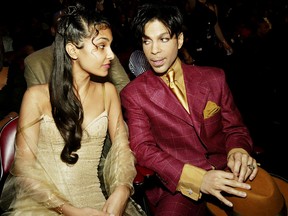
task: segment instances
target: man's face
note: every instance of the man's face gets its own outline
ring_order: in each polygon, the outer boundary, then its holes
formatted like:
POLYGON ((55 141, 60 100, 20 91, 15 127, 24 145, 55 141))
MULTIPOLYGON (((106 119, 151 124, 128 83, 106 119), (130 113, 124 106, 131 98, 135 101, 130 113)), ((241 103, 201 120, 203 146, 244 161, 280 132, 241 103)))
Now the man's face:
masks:
POLYGON ((175 35, 171 38, 168 30, 163 24, 163 23, 157 20, 154 20, 147 23, 144 28, 144 37, 142 38, 142 42, 143 50, 151 66, 155 72, 160 74, 166 72, 175 60, 178 54, 178 49, 180 49, 183 43, 183 34, 181 33, 177 39, 175 35))

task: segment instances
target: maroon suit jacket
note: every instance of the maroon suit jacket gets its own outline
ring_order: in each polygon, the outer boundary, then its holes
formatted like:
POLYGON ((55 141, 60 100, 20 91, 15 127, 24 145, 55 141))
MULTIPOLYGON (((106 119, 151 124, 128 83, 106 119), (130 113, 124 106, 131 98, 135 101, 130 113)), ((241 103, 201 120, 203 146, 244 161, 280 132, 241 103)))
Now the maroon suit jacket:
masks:
POLYGON ((225 74, 223 70, 217 68, 193 66, 182 64, 183 72, 190 112, 190 114, 186 111, 162 79, 156 75, 151 70, 145 72, 129 83, 120 93, 124 116, 129 128, 130 144, 132 149, 136 155, 137 163, 153 170, 157 173, 163 183, 171 192, 175 192, 184 164, 188 163, 202 168, 208 170, 214 167, 217 169, 225 169, 227 162, 227 154, 230 149, 239 147, 244 149, 250 153, 252 150, 252 142, 248 130, 243 123, 239 112, 233 100, 233 97, 225 79, 225 74), (221 111, 206 120, 203 116, 203 111, 208 101, 212 101, 221 107, 221 111))

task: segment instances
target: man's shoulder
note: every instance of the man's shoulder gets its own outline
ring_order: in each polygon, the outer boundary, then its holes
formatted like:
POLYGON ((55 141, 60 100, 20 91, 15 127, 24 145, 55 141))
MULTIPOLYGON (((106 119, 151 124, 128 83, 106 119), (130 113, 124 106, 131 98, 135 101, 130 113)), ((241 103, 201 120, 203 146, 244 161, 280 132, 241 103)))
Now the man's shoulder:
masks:
POLYGON ((53 57, 53 50, 52 45, 45 47, 34 52, 29 55, 24 59, 25 63, 27 63, 35 61, 36 58, 38 62, 39 60, 39 56, 41 60, 43 58, 47 59, 53 57))
MULTIPOLYGON (((123 88, 121 92, 127 92, 125 93, 132 91, 134 92, 137 91, 141 90, 147 87, 144 87, 149 84, 150 86, 152 79, 153 81, 153 76, 154 76, 152 71, 146 71, 132 80, 123 88)), ((155 77, 156 79, 156 76, 155 77)))
POLYGON ((187 72, 187 75, 194 76, 203 76, 207 78, 211 76, 215 77, 216 76, 223 76, 224 74, 224 70, 221 68, 209 66, 205 66, 189 65, 182 65, 182 69, 187 72))
POLYGON ((128 83, 128 86, 135 86, 140 85, 140 86, 145 84, 149 81, 151 82, 155 77, 156 79, 156 77, 151 70, 147 70, 149 71, 146 71, 135 78, 128 83))

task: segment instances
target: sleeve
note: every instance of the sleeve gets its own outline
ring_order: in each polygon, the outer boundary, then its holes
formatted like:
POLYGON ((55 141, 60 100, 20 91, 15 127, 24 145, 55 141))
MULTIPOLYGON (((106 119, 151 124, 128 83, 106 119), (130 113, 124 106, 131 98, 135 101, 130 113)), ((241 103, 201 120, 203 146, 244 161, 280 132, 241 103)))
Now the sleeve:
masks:
POLYGON ((58 191, 57 187, 53 183, 49 177, 51 174, 47 173, 43 168, 42 164, 38 161, 37 150, 37 145, 34 144, 29 134, 28 130, 38 130, 39 120, 37 123, 26 126, 29 128, 24 127, 19 129, 17 133, 17 142, 16 148, 15 161, 13 170, 12 174, 16 177, 16 184, 20 185, 19 194, 32 197, 32 199, 36 201, 47 208, 55 208, 61 205, 65 202, 68 202, 58 191), (18 143, 21 143, 20 146, 18 143))
POLYGON ((124 68, 121 64, 118 57, 115 54, 115 56, 111 63, 111 67, 109 71, 108 76, 109 80, 114 84, 118 92, 119 93, 130 81, 130 80, 124 68))
POLYGON ((38 82, 37 84, 37 80, 34 73, 29 64, 27 58, 24 61, 24 76, 27 84, 27 88, 28 88, 34 85, 39 84, 38 82))
POLYGON ((194 165, 185 164, 183 168, 181 176, 178 184, 177 189, 179 191, 184 195, 196 201, 201 198, 202 195, 200 191, 200 187, 204 176, 207 171, 203 169, 193 166, 194 165))
MULTIPOLYGON (((183 169, 184 163, 170 154, 162 150, 157 144, 155 140, 154 135, 151 129, 151 125, 153 120, 142 106, 143 104, 147 104, 146 98, 141 98, 139 91, 136 89, 132 89, 127 86, 121 91, 120 95, 123 108, 124 118, 127 123, 129 130, 129 136, 130 146, 136 157, 137 161, 140 165, 152 170, 156 172, 159 179, 167 189, 173 193, 175 192, 179 181, 182 169, 183 169)), ((160 114, 157 116, 155 113, 154 120, 158 119, 160 114)), ((144 90, 147 86, 142 86, 144 90)))
MULTIPOLYGON (((10 208, 17 209, 20 205, 22 209, 34 207, 36 206, 41 209, 54 208, 61 206, 64 202, 68 202, 65 198, 59 191, 57 187, 52 181, 54 173, 45 169, 45 164, 42 164, 47 160, 40 160, 46 156, 42 154, 38 154, 39 148, 39 143, 41 140, 39 136, 40 128, 40 122, 42 118, 38 102, 41 95, 35 96, 38 89, 37 87, 33 92, 32 87, 26 91, 23 100, 18 123, 18 128, 16 138, 14 162, 10 172, 12 176, 7 184, 7 188, 16 188, 16 195, 13 199, 10 208)), ((8 194, 9 190, 7 190, 8 194)))
POLYGON ((128 135, 128 130, 126 124, 121 117, 117 122, 117 126, 115 135, 114 140, 111 147, 104 164, 103 172, 105 185, 107 192, 110 195, 114 191, 116 187, 120 185, 124 185, 131 189, 131 194, 134 194, 133 181, 136 175, 135 160, 134 154, 132 152, 129 146, 128 135))

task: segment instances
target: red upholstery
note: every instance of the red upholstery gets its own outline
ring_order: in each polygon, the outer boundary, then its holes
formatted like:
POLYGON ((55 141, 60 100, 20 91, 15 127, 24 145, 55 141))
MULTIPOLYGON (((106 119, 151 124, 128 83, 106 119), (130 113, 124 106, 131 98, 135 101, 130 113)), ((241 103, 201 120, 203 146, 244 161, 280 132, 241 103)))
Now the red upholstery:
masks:
POLYGON ((149 184, 152 183, 153 183, 153 177, 155 177, 155 172, 145 167, 139 166, 141 165, 136 164, 137 175, 136 176, 133 182, 135 190, 135 192, 133 196, 134 200, 139 204, 145 212, 147 216, 153 216, 153 207, 148 201, 145 192, 146 189, 149 188, 149 184))
POLYGON ((18 116, 6 123, 2 128, 0 132, 0 152, 1 166, 0 187, 0 192, 2 192, 2 189, 5 181, 8 175, 9 171, 14 159, 14 147, 16 132, 17 130, 18 116))
POLYGON ((136 165, 137 174, 136 176, 133 183, 137 185, 140 185, 144 183, 145 177, 148 178, 154 175, 154 171, 151 170, 147 168, 141 166, 137 164, 136 165))

